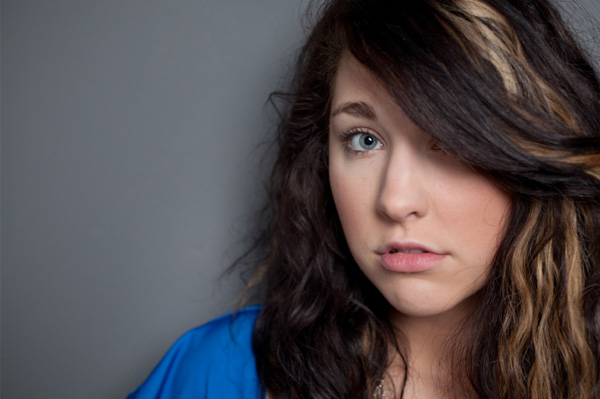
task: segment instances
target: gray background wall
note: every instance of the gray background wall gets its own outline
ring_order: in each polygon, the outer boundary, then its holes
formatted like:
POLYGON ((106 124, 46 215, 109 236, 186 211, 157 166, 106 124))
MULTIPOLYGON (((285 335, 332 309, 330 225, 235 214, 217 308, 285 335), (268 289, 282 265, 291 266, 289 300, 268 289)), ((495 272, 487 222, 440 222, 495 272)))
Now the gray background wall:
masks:
POLYGON ((218 278, 240 246, 245 225, 262 192, 257 165, 262 150, 256 144, 265 138, 269 123, 264 107, 269 93, 278 86, 301 35, 299 20, 303 2, 296 0, 227 1, 219 0, 94 0, 4 0, 2 6, 2 398, 119 398, 141 383, 171 343, 184 331, 234 307, 240 285, 237 275, 220 283, 218 278))
MULTIPOLYGON (((278 87, 301 37, 300 14, 307 2, 300 0, 103 0, 4 0, 1 4, 1 206, 1 395, 3 399, 120 398, 143 380, 168 347, 184 331, 232 308, 241 286, 236 277, 218 282, 218 277, 239 249, 248 218, 262 194, 257 164, 262 150, 257 145, 271 125, 264 106, 268 93, 278 87)), ((589 20, 580 9, 572 17, 578 27, 589 27, 589 20)), ((597 0, 582 2, 593 15, 600 16, 597 0)))

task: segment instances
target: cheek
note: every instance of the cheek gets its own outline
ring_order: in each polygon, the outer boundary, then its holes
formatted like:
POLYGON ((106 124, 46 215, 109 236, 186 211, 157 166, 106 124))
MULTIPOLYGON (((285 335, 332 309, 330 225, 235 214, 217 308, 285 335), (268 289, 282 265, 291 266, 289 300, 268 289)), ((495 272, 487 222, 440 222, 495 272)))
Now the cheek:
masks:
POLYGON ((330 160, 329 175, 332 193, 338 215, 343 228, 344 233, 348 242, 351 246, 356 241, 360 239, 360 232, 366 228, 365 224, 368 220, 370 215, 373 211, 373 197, 377 195, 372 173, 363 173, 367 168, 360 170, 350 167, 345 163, 339 160, 330 160))
POLYGON ((471 249, 472 255, 482 261, 490 261, 495 252, 504 232, 504 227, 510 211, 511 201, 509 195, 487 179, 480 175, 465 176, 459 181, 455 181, 450 185, 446 185, 446 192, 442 195, 446 200, 440 214, 446 215, 444 219, 447 230, 453 232, 456 239, 461 241, 461 245, 471 249))
POLYGON ((347 235, 349 230, 350 231, 354 230, 358 222, 358 218, 357 216, 361 208, 360 204, 361 198, 356 192, 356 186, 348 182, 348 180, 343 173, 340 173, 336 168, 330 168, 330 184, 337 212, 345 234, 347 235))

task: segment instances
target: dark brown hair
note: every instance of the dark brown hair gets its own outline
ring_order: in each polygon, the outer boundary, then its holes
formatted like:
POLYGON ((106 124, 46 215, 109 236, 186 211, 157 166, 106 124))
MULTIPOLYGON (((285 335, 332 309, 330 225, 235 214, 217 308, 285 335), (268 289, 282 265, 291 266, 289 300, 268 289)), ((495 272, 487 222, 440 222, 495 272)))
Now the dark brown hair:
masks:
POLYGON ((300 54, 290 91, 276 95, 287 103, 278 130, 279 153, 269 183, 269 224, 265 238, 266 254, 258 266, 250 285, 259 284, 263 305, 252 340, 261 382, 273 398, 372 398, 376 382, 386 373, 390 348, 399 351, 386 318, 388 304, 358 268, 348 251, 331 195, 327 169, 327 143, 331 84, 342 55, 350 54, 378 78, 408 116, 446 150, 493 179, 513 196, 512 211, 487 284, 479 295, 480 302, 470 320, 472 338, 464 356, 466 381, 474 396, 485 398, 600 398, 599 372, 600 348, 600 84, 594 70, 550 3, 545 0, 428 0, 386 2, 374 0, 333 0, 322 6, 319 19, 300 54))

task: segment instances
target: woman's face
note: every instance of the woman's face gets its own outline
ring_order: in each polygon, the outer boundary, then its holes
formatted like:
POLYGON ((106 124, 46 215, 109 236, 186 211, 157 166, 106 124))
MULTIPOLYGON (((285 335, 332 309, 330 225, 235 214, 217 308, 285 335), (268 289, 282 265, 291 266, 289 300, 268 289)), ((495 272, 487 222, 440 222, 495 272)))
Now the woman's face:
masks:
POLYGON ((364 273, 397 311, 406 316, 432 316, 467 307, 468 299, 484 285, 493 257, 503 233, 503 228, 510 209, 510 197, 489 180, 452 156, 442 151, 431 138, 408 118, 374 77, 358 62, 348 56, 340 65, 334 81, 329 139, 329 175, 332 192, 347 242, 355 260, 364 273))

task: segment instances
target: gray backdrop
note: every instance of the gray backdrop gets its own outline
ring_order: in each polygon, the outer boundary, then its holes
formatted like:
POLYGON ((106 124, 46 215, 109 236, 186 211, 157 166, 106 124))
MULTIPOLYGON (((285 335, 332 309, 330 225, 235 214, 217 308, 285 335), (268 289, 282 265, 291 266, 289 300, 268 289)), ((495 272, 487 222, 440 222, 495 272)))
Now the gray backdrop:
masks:
MULTIPOLYGON (((262 196, 257 166, 262 150, 257 146, 271 125, 264 105, 269 92, 278 88, 302 36, 299 17, 307 1, 297 0, 102 0, 4 0, 1 4, 1 206, 1 395, 3 399, 119 398, 141 383, 172 342, 183 332, 233 307, 241 285, 235 276, 220 283, 218 277, 239 250, 249 216, 262 196)), ((577 27, 589 27, 589 20, 581 10, 572 16, 577 27)), ((600 16, 598 0, 586 0, 587 10, 600 16)))

